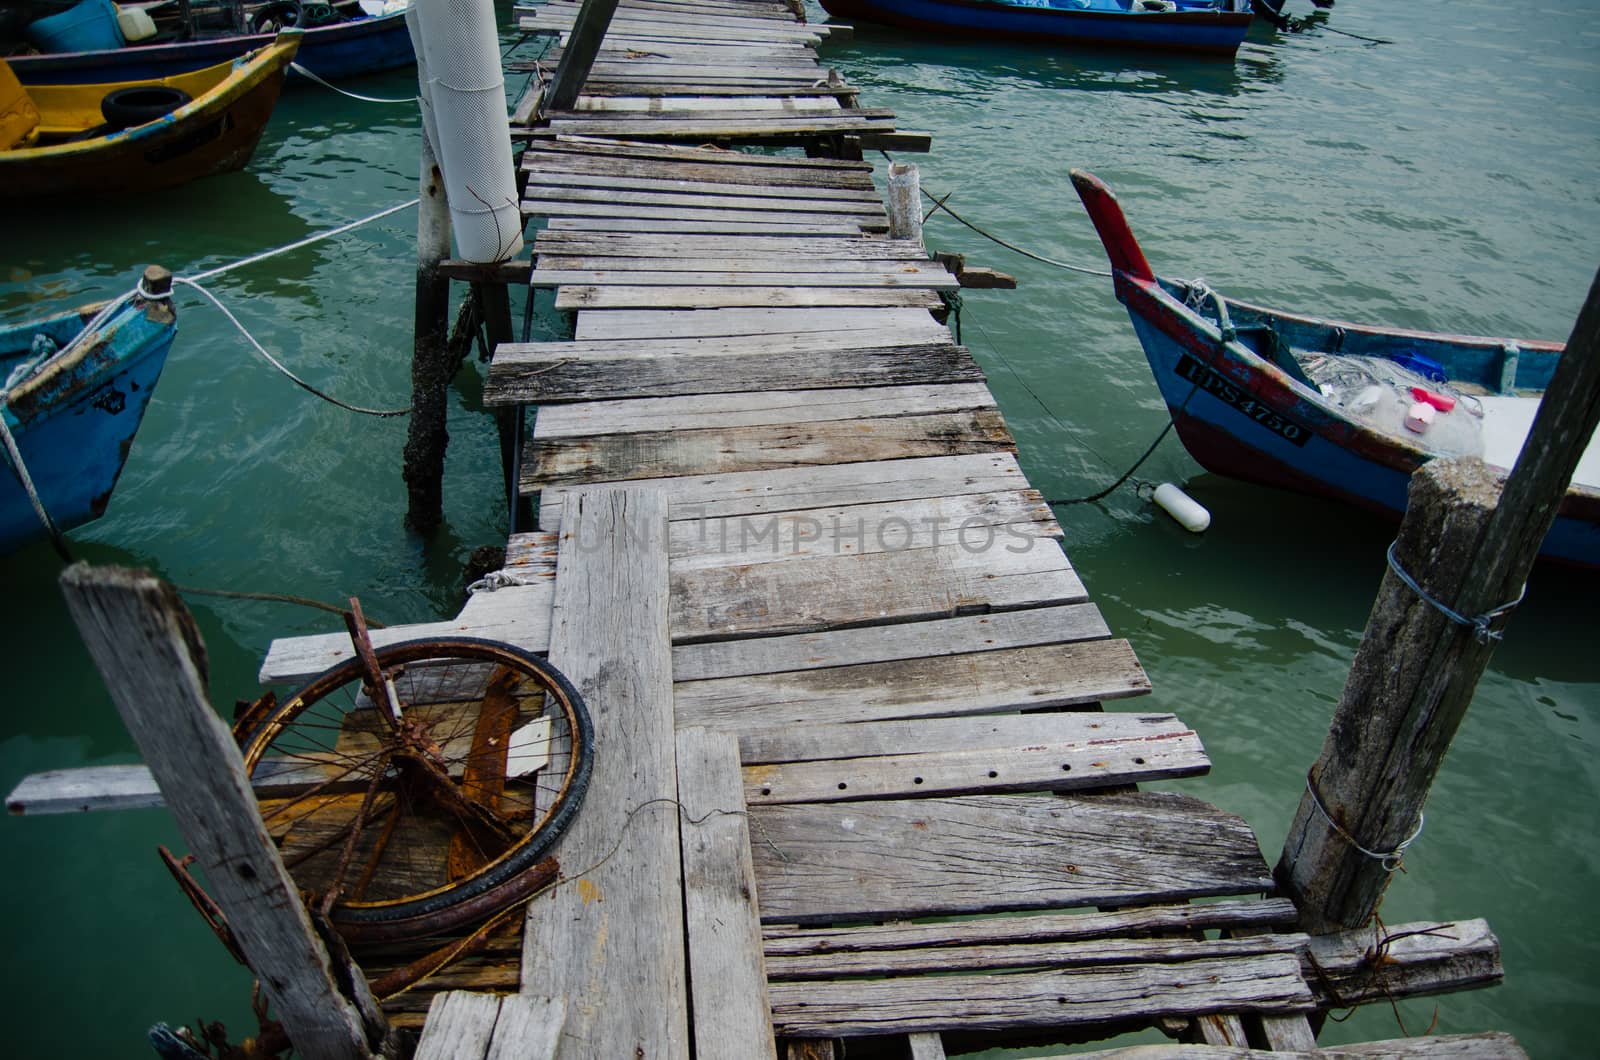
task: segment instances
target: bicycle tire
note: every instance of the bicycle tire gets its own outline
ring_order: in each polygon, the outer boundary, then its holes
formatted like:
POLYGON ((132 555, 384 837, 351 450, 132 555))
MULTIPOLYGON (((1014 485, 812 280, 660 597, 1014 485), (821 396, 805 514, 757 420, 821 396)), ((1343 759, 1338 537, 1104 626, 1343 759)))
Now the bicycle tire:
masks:
MULTIPOLYGON (((471 637, 437 637, 401 642, 376 650, 380 669, 408 675, 408 667, 433 676, 440 688, 448 687, 449 677, 437 678, 441 667, 492 667, 491 676, 512 670, 538 685, 547 710, 552 695, 565 724, 569 759, 549 808, 509 848, 469 874, 417 893, 374 900, 340 899, 329 908, 328 917, 343 934, 373 938, 415 937, 455 929, 479 914, 500 893, 518 899, 517 878, 535 866, 564 830, 584 798, 593 763, 593 726, 581 696, 566 677, 544 660, 512 645, 471 637), (467 903, 474 913, 466 918, 451 914, 467 903)), ((314 759, 319 770, 344 765, 348 774, 358 769, 359 753, 337 750, 338 741, 366 731, 352 725, 353 711, 371 711, 355 720, 367 729, 384 713, 352 692, 367 678, 359 658, 351 658, 324 671, 280 704, 239 740, 247 771, 262 793, 264 815, 318 796, 333 804, 335 797, 310 795, 278 797, 272 794, 273 770, 314 759), (343 714, 326 749, 313 752, 296 748, 288 737, 321 704, 327 704, 342 692, 348 694, 349 706, 332 705, 343 714)), ((377 790, 388 775, 390 759, 379 754, 360 777, 377 790)), ((460 745, 466 734, 459 728, 437 746, 460 745)), ((397 790, 393 798, 396 815, 406 798, 397 790)), ((364 803, 352 831, 364 828, 364 803)), ((293 820, 290 827, 303 823, 314 810, 293 820)), ((386 856, 381 848, 372 861, 375 866, 386 856)), ((321 720, 310 727, 326 730, 329 723, 321 720)), ((396 723, 386 717, 381 721, 392 728, 396 723)), ((429 721, 416 723, 426 731, 429 721)))

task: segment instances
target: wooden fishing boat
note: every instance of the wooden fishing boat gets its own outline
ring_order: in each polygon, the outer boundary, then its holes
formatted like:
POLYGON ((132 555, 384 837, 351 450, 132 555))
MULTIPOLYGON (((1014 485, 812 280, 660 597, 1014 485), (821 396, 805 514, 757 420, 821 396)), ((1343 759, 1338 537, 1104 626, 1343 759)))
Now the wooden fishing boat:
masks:
POLYGON ((822 0, 822 6, 831 15, 934 33, 1099 46, 1151 48, 1233 56, 1253 21, 1250 0, 822 0))
MULTIPOLYGON (((1476 455, 1492 466, 1508 470, 1515 462, 1564 346, 1560 343, 1451 335, 1342 323, 1272 310, 1218 295, 1203 284, 1162 279, 1153 273, 1111 190, 1091 174, 1075 171, 1071 175, 1111 261, 1116 296, 1125 304, 1183 445, 1200 464, 1218 474, 1353 503, 1395 516, 1404 513, 1409 475, 1426 460, 1445 455, 1476 455)), ((1600 568, 1600 446, 1591 442, 1543 548, 1544 557, 1600 568)))
MULTIPOLYGON (((14 145, 0 151, 0 198, 111 194, 155 190, 242 168, 252 155, 279 96, 287 65, 295 58, 300 31, 285 31, 268 47, 208 69, 157 80, 112 84, 29 86, 19 100, 23 111, 32 105, 31 128, 26 120, 5 139, 14 145)), ((4 84, 6 62, 0 59, 0 85, 4 84)))
POLYGON ((10 442, 4 448, 7 471, 0 474, 0 553, 10 552, 48 534, 18 467, 18 455, 39 503, 59 531, 79 525, 103 515, 176 334, 176 318, 169 297, 171 274, 154 266, 144 272, 143 293, 45 319, 0 328, 0 370, 4 379, 0 410, 10 442))
MULTIPOLYGON (((226 62, 274 42, 273 32, 235 33, 210 38, 129 45, 121 48, 51 54, 15 55, 8 59, 23 85, 107 83, 169 77, 226 62)), ((324 79, 335 81, 415 64, 415 57, 403 10, 375 17, 360 17, 305 29, 297 64, 324 79)))

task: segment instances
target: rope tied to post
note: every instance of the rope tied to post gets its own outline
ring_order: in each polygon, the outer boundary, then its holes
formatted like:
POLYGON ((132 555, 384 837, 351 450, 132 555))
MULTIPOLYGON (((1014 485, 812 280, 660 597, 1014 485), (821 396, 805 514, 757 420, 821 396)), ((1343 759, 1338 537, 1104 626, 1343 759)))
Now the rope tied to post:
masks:
POLYGON ((1526 592, 1526 582, 1515 599, 1474 617, 1462 615, 1426 592, 1420 585, 1401 565, 1396 554, 1398 539, 1389 546, 1386 554, 1389 568, 1419 597, 1454 623, 1472 629, 1474 638, 1479 644, 1486 645, 1503 639, 1503 630, 1491 629, 1492 623, 1515 609, 1524 599, 1526 592))
POLYGON ((1306 779, 1306 790, 1315 808, 1331 828, 1354 849, 1363 855, 1380 863, 1385 872, 1392 873, 1400 868, 1405 851, 1421 834, 1425 825, 1425 815, 1419 811, 1417 826, 1408 837, 1396 845, 1392 851, 1385 852, 1373 851, 1363 845, 1331 816, 1318 793, 1308 772, 1306 779))

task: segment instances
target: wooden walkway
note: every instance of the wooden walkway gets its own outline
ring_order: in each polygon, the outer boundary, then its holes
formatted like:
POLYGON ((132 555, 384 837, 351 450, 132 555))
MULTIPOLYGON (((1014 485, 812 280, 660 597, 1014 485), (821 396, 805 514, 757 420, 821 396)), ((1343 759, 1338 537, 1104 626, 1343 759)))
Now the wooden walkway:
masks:
MULTIPOLYGON (((377 642, 444 630, 500 638, 546 653, 583 691, 597 724, 597 762, 587 801, 556 850, 568 882, 532 903, 524 929, 388 1006, 414 1025, 435 1000, 420 1056, 698 1057, 833 1056, 833 1039, 850 1039, 848 1055, 938 1055, 997 1043, 1090 1040, 1153 1024, 1192 1041, 1306 1052, 1316 1049, 1305 1014, 1335 1006, 1490 983, 1500 976, 1497 944, 1481 922, 1391 927, 1388 938, 1300 935, 1246 823, 1193 797, 1136 786, 1209 770, 1199 736, 1171 714, 1099 709, 1150 688, 1131 646, 1113 635, 1060 546, 1061 528, 1016 463, 1015 444, 974 360, 941 321, 956 279, 915 241, 895 240, 859 148, 903 133, 815 59, 824 32, 761 0, 624 0, 577 108, 543 116, 527 131, 525 215, 539 224, 530 283, 575 315, 573 340, 499 346, 485 400, 538 407, 519 488, 537 503, 537 525, 511 537, 501 589, 477 593, 457 621, 383 632, 377 642), (704 145, 709 140, 796 146, 846 157, 758 154, 704 145), (480 999, 450 990, 517 992, 543 1001, 480 999)), ((304 677, 349 652, 342 635, 275 643, 262 671, 268 682, 304 677)), ((1519 1055, 1509 1039, 1426 1040, 1449 1055, 1519 1055)), ((527 14, 525 27, 569 29, 578 6, 556 1, 527 14)), ((542 73, 520 114, 534 123, 542 73)))

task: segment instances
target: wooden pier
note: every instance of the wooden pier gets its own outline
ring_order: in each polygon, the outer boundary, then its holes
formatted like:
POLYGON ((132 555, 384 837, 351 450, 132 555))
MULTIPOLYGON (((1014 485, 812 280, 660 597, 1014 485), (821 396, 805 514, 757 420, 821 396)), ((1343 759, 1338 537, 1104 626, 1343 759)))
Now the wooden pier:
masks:
MULTIPOLYGON (((960 280, 914 239, 893 239, 863 147, 927 148, 816 58, 815 47, 838 27, 804 25, 787 4, 748 0, 621 0, 604 41, 583 45, 578 5, 561 0, 524 12, 524 27, 561 33, 558 50, 591 47, 594 65, 572 101, 546 108, 562 77, 542 66, 517 111, 527 220, 539 223, 528 282, 574 316, 571 341, 499 344, 486 400, 538 409, 517 484, 538 518, 510 539, 504 568, 455 620, 374 632, 377 645, 422 635, 471 634, 542 652, 580 688, 596 725, 596 763, 585 802, 556 848, 564 881, 530 903, 522 926, 384 1005, 395 1025, 422 1029, 418 1057, 935 1057, 993 1045, 1090 1041, 1153 1026, 1193 1044, 1095 1055, 1378 1055, 1521 1056, 1505 1035, 1415 1039, 1318 1053, 1311 1022, 1331 1008, 1492 984, 1501 977, 1498 944, 1483 921, 1412 924, 1314 937, 1299 932, 1250 828, 1238 817, 1190 796, 1138 787, 1209 770, 1199 735, 1172 714, 1102 709, 1150 690, 1132 645, 1114 636, 1061 547, 1058 522, 1018 465, 1015 444, 975 361, 942 321, 960 280)), ((275 642, 261 670, 264 683, 298 682, 352 653, 343 633, 275 642)))
MULTIPOLYGON (((1243 820, 1184 794, 1139 791, 1139 782, 1196 775, 1210 768, 1198 735, 1172 715, 1100 709, 1150 687, 1131 645, 1113 635, 1060 546, 1061 529, 1016 462, 1015 445, 973 359, 942 322, 957 279, 916 240, 894 239, 862 147, 927 148, 816 59, 815 46, 837 27, 804 25, 782 4, 745 0, 622 0, 580 93, 559 111, 542 107, 559 78, 542 67, 518 109, 527 219, 539 223, 529 283, 574 316, 572 341, 500 344, 490 370, 489 402, 538 408, 518 486, 537 506, 537 525, 512 536, 500 588, 475 595, 453 628, 542 650, 580 686, 596 718, 598 759, 589 800, 558 848, 567 882, 529 907, 525 930, 390 1005, 393 1017, 414 1023, 436 999, 418 1056, 497 1055, 531 1024, 461 991, 514 992, 547 1000, 537 1032, 559 1057, 830 1055, 939 1055, 998 1043, 1090 1040, 1153 1024, 1194 1043, 1314 1051, 1308 1016, 1340 1005, 1493 983, 1501 976, 1495 939, 1480 921, 1311 938, 1299 933, 1243 820), (804 156, 729 149, 752 144, 805 148, 804 156), (462 1052, 464 1025, 483 1045, 462 1052)), ((275 644, 262 678, 303 677, 349 650, 334 636, 275 644)), ((1402 1043, 1408 1054, 1518 1055, 1503 1035, 1402 1043)), ((526 11, 523 28, 556 30, 571 48, 580 7, 560 1, 526 11)))

